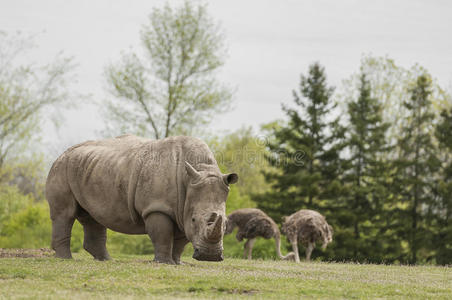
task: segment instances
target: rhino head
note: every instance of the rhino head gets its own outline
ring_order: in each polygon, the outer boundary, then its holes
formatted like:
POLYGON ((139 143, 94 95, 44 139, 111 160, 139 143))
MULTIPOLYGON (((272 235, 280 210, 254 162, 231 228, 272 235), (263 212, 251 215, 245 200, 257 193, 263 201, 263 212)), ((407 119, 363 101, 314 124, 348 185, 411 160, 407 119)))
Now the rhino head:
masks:
POLYGON ((226 219, 225 207, 226 201, 229 191, 229 185, 237 182, 239 176, 235 173, 227 174, 223 174, 217 170, 211 168, 206 170, 198 171, 186 161, 185 166, 189 178, 187 186, 184 213, 184 231, 189 241, 193 244, 194 250, 193 258, 205 261, 223 261, 223 238, 226 219))

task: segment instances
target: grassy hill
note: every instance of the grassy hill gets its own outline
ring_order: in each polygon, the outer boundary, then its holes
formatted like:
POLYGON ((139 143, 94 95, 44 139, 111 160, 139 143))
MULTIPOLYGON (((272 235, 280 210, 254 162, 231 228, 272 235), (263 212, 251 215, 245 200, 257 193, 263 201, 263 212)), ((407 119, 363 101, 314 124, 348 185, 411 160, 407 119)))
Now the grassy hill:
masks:
POLYGON ((232 259, 227 259, 222 263, 199 262, 188 257, 184 258, 185 265, 174 266, 152 263, 149 256, 113 256, 114 260, 106 262, 95 261, 86 253, 74 254, 75 260, 62 260, 51 257, 45 251, 40 255, 21 253, 10 255, 1 254, 0 263, 0 298, 92 299, 193 298, 271 298, 275 299, 324 298, 355 298, 362 299, 371 298, 452 299, 452 267, 420 266, 413 267, 405 266, 362 265, 356 264, 314 262, 297 264, 292 262, 232 259))

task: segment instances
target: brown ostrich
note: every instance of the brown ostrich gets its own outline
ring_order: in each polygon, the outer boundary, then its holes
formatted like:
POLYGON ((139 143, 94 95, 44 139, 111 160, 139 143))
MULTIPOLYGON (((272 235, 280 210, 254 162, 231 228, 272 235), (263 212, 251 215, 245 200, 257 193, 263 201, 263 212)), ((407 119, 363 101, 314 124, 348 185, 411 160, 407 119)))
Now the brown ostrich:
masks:
POLYGON ((316 211, 303 209, 287 217, 283 217, 283 224, 281 230, 287 237, 292 246, 295 256, 295 261, 299 262, 298 242, 302 243, 306 249, 306 260, 309 261, 313 250, 317 241, 322 242, 322 249, 324 250, 328 244, 332 241, 333 231, 332 227, 327 223, 325 217, 316 211))
POLYGON ((252 249, 257 237, 262 237, 266 239, 274 238, 276 243, 276 251, 279 258, 287 260, 291 259, 293 260, 295 256, 292 252, 285 256, 282 255, 280 249, 280 232, 278 227, 272 219, 261 210, 253 208, 246 208, 240 209, 234 211, 228 216, 225 234, 230 234, 237 225, 238 231, 236 235, 236 240, 241 241, 245 238, 247 240, 245 244, 244 258, 252 259, 252 249))

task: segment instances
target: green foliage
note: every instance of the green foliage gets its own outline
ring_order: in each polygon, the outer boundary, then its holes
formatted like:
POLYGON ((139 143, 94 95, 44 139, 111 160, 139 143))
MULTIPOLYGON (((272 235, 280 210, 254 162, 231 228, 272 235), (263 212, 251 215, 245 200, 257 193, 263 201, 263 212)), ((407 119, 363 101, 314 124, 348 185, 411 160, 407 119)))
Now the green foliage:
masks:
POLYGON ((47 204, 43 203, 38 204, 33 204, 11 215, 3 225, 0 234, 0 247, 7 248, 33 248, 50 247, 51 227, 48 211, 47 204))
POLYGON ((110 253, 135 254, 154 254, 154 249, 150 239, 148 235, 131 235, 123 234, 109 230, 108 229, 107 248, 110 253))
POLYGON ((211 19, 204 5, 194 5, 188 0, 181 6, 173 9, 168 3, 161 9, 155 8, 149 18, 149 23, 143 26, 141 32, 142 45, 145 55, 141 56, 134 53, 122 55, 120 62, 106 66, 105 73, 109 91, 115 98, 108 103, 106 113, 108 135, 127 132, 145 136, 152 136, 157 139, 176 134, 189 134, 194 130, 210 122, 215 115, 228 109, 232 94, 230 89, 219 83, 216 77, 216 72, 224 64, 225 48, 223 42, 224 38, 219 26, 211 19))
POLYGON ((250 155, 253 160, 260 154, 256 151, 248 151, 248 147, 255 145, 251 134, 251 130, 239 130, 239 131, 231 134, 223 138, 217 138, 209 141, 210 147, 213 151, 221 171, 225 173, 235 172, 239 174, 239 180, 237 184, 231 186, 226 204, 226 213, 228 214, 237 209, 247 207, 254 207, 257 205, 250 199, 250 192, 249 188, 256 182, 256 185, 263 184, 262 180, 262 176, 260 172, 262 166, 260 164, 256 164, 253 168, 249 168, 243 173, 240 171, 246 169, 248 155, 250 155))
POLYGON ((268 153, 265 146, 267 141, 263 136, 256 136, 253 132, 252 128, 248 128, 242 128, 221 138, 212 139, 209 143, 210 147, 215 154, 216 159, 223 172, 234 172, 239 174, 239 180, 235 186, 240 191, 243 196, 267 191, 270 187, 265 180, 263 173, 271 168, 264 156, 268 153))
MULTIPOLYGON (((16 205, 14 212, 10 212, 3 220, 0 220, 0 248, 49 248, 51 237, 51 221, 49 215, 49 208, 46 202, 33 203, 31 196, 24 196, 17 192, 17 189, 13 188, 13 192, 9 195, 13 201, 20 204, 16 205)), ((77 221, 72 231, 71 246, 72 251, 77 252, 82 249, 83 233, 83 229, 77 221)), ((8 199, 2 194, 0 199, 0 203, 5 203, 8 199)))
POLYGON ((243 195, 240 191, 240 188, 231 185, 230 190, 226 204, 226 213, 228 214, 233 211, 240 208, 247 208, 247 207, 251 208, 256 206, 256 204, 251 199, 249 194, 245 193, 243 195))
POLYGON ((5 223, 10 217, 18 212, 26 206, 31 204, 33 200, 31 196, 26 196, 21 193, 16 186, 10 186, 0 185, 0 235, 2 231, 5 223))
POLYGON ((44 187, 46 175, 44 171, 44 162, 43 157, 35 154, 28 158, 24 157, 6 162, 0 168, 0 189, 12 186, 17 187, 18 191, 24 195, 31 195, 35 199, 40 200, 44 200, 44 187))

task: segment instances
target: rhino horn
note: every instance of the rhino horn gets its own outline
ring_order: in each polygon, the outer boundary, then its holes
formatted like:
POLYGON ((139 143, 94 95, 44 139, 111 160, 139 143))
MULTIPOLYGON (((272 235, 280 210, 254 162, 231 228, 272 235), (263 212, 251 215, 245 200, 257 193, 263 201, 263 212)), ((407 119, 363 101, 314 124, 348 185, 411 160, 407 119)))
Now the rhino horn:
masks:
POLYGON ((221 239, 222 235, 222 233, 223 221, 221 216, 218 216, 214 224, 212 225, 211 226, 208 231, 208 240, 212 241, 213 242, 217 242, 221 239))
POLYGON ((194 183, 195 182, 198 181, 201 177, 201 175, 191 164, 186 161, 185 162, 185 167, 188 174, 192 179, 194 183))

